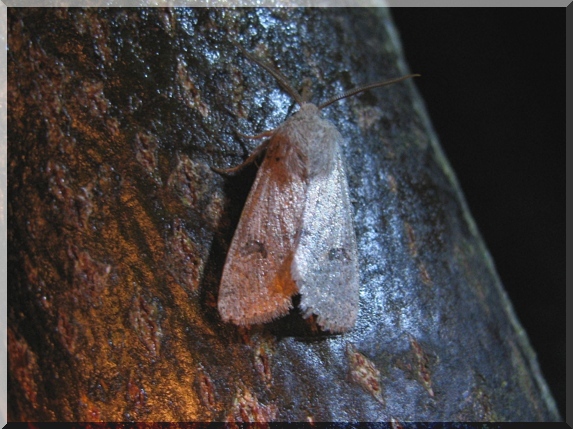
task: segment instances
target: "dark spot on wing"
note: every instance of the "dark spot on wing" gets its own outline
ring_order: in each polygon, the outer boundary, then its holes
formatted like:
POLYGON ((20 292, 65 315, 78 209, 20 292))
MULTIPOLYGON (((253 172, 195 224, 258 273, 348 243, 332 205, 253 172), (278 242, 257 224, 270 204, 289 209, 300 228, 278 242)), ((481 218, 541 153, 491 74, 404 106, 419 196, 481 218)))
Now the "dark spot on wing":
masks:
POLYGON ((329 251, 328 255, 328 259, 331 261, 336 260, 349 260, 350 256, 346 250, 347 249, 341 248, 331 248, 329 251))
POLYGON ((256 253, 260 253, 262 258, 267 258, 267 251, 265 246, 262 242, 255 240, 248 240, 242 247, 240 252, 242 256, 250 255, 256 253))

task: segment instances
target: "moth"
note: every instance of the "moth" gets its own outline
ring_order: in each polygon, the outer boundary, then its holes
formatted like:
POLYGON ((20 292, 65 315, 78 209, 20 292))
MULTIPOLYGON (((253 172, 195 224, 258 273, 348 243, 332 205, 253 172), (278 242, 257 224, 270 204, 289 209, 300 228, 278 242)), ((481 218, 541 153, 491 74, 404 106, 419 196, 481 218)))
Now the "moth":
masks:
POLYGON ((287 314, 292 307, 292 296, 301 294, 299 307, 304 317, 316 316, 316 322, 323 329, 334 333, 347 331, 355 325, 359 307, 359 272, 357 246, 347 180, 341 151, 342 137, 333 124, 322 117, 321 110, 334 102, 370 89, 399 82, 417 75, 409 75, 383 82, 378 82, 348 91, 317 106, 307 101, 291 86, 286 78, 270 65, 239 47, 246 57, 268 71, 299 106, 299 110, 277 128, 248 138, 255 139, 267 139, 241 165, 227 170, 214 169, 222 173, 234 174, 264 154, 264 159, 260 166, 244 207, 227 255, 219 290, 218 309, 222 320, 239 325, 247 325, 264 323, 287 314))

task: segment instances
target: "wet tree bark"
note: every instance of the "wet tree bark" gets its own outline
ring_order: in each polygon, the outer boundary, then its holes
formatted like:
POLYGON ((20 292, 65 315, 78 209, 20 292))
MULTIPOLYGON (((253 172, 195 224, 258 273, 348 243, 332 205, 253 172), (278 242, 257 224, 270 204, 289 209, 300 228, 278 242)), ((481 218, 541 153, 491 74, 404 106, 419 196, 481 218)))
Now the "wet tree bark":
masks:
POLYGON ((246 329, 222 323, 216 308, 218 286, 226 253, 257 168, 227 179, 209 168, 238 165, 255 146, 238 138, 236 130, 251 135, 279 125, 294 105, 270 75, 244 58, 233 41, 271 61, 299 88, 312 86, 315 103, 362 84, 407 73, 387 10, 360 9, 13 9, 9 9, 9 159, 9 328, 9 418, 13 420, 312 421, 330 420, 395 421, 558 420, 559 416, 523 330, 516 319, 411 81, 338 102, 323 112, 342 132, 358 240, 361 270, 360 314, 354 330, 340 336, 321 332, 295 310, 275 322, 246 329))

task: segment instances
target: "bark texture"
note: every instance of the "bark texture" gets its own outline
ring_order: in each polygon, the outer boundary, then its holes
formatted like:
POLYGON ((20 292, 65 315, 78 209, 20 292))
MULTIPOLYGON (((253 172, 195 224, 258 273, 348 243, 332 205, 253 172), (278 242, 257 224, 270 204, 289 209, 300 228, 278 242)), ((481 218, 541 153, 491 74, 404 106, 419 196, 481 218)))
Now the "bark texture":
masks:
POLYGON ((412 81, 373 91, 329 106, 324 113, 342 132, 360 256, 361 287, 359 319, 353 331, 339 336, 319 332, 296 311, 270 324, 243 329, 221 322, 216 307, 218 286, 227 250, 256 169, 226 179, 209 168, 238 165, 255 146, 251 141, 242 142, 235 132, 255 134, 274 127, 286 118, 294 104, 268 73, 246 60, 233 42, 273 62, 297 88, 312 86, 315 103, 364 83, 400 76, 407 73, 388 11, 363 9, 10 9, 8 13, 9 168, 9 418, 13 420, 300 421, 397 421, 556 420, 560 419, 526 336, 515 317, 453 175, 442 154, 412 81))

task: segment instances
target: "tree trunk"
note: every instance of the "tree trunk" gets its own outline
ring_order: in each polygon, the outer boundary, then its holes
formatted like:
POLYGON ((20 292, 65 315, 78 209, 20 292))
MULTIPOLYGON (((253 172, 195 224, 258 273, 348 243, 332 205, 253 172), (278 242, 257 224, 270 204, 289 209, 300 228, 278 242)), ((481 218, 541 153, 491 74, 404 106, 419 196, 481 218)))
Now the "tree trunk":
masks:
POLYGON ((289 115, 293 102, 267 72, 246 59, 234 42, 275 64, 298 90, 312 82, 314 103, 366 83, 407 74, 387 9, 13 9, 8 12, 9 272, 9 420, 281 421, 551 421, 560 419, 527 339, 514 314, 412 82, 401 83, 338 102, 322 112, 342 133, 361 269, 360 312, 354 329, 340 336, 322 332, 296 309, 272 323, 243 328, 221 322, 217 309, 218 288, 226 253, 256 171, 255 166, 233 177, 220 176, 209 167, 226 168, 240 164, 258 143, 240 138, 236 133, 255 134, 276 127, 289 115))

